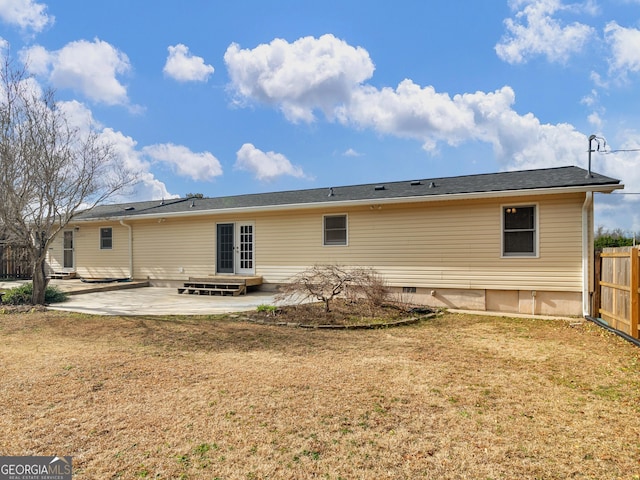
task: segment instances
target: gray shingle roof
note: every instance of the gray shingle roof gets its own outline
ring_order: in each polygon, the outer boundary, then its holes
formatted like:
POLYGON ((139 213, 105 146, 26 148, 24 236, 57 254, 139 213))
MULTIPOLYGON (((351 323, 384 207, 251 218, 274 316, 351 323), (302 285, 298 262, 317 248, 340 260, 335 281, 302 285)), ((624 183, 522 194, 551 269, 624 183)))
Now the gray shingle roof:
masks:
POLYGON ((82 220, 129 217, 197 212, 275 206, 326 204, 363 200, 373 201, 417 197, 442 196, 463 194, 518 191, 575 187, 587 189, 600 186, 613 187, 619 184, 618 180, 595 173, 588 177, 587 171, 578 167, 565 167, 450 177, 419 179, 397 182, 330 187, 311 189, 209 198, 188 198, 105 205, 99 206, 90 211, 79 213, 74 219, 82 220))

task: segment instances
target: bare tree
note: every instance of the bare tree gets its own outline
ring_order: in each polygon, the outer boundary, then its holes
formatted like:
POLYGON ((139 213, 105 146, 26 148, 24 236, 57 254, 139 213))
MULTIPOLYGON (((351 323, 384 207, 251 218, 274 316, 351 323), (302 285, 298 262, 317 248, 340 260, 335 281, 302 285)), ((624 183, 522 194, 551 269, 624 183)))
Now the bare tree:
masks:
POLYGON ((43 91, 24 68, 17 68, 8 56, 0 67, 0 223, 8 233, 10 240, 22 245, 27 245, 33 271, 33 304, 44 304, 47 281, 46 270, 46 255, 53 239, 65 227, 76 212, 92 208, 133 182, 134 177, 113 154, 112 147, 87 125, 85 129, 74 127, 56 103, 53 90, 49 89, 43 91))
POLYGON ((316 265, 295 275, 292 279, 281 287, 276 299, 282 301, 294 299, 300 301, 311 299, 322 301, 325 305, 325 312, 330 312, 330 304, 332 300, 350 289, 350 293, 355 296, 361 295, 374 304, 382 304, 382 299, 386 294, 386 289, 381 277, 373 269, 361 268, 349 268, 331 264, 332 265, 316 265))

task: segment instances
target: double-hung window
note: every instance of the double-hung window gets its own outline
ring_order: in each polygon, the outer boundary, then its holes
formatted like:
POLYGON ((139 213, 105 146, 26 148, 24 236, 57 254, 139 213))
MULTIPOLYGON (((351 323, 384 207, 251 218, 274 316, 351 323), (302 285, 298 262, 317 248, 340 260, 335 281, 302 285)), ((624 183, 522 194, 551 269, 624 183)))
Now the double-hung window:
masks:
POLYGON ((537 210, 535 205, 502 206, 502 224, 503 228, 502 255, 506 257, 534 257, 538 255, 537 236, 537 210))
POLYGON ((347 215, 343 214, 341 215, 327 215, 323 217, 323 245, 330 246, 342 245, 343 246, 347 245, 347 215))
POLYGON ((105 249, 112 249, 113 245, 113 241, 112 228, 110 227, 104 227, 100 229, 100 249, 104 250, 105 249))

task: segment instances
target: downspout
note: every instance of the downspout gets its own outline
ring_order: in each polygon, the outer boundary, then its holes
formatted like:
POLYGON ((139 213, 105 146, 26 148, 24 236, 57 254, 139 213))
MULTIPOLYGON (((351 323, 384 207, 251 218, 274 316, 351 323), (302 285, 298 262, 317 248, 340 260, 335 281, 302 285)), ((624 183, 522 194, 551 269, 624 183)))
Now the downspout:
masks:
POLYGON ((582 283, 582 292, 583 314, 586 317, 591 315, 591 296, 593 277, 592 279, 593 251, 593 232, 593 192, 586 192, 586 197, 582 209, 582 272, 583 276, 582 283))
POLYGON ((132 234, 132 229, 131 225, 127 224, 126 225, 122 219, 118 222, 123 226, 127 227, 129 232, 129 279, 133 281, 133 254, 132 245, 133 241, 132 234))

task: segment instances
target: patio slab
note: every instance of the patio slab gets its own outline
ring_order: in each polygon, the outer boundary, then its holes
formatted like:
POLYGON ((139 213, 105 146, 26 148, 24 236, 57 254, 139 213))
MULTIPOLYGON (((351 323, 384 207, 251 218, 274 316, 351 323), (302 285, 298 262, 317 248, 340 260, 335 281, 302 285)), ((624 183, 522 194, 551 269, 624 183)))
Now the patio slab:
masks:
MULTIPOLYGON (((65 302, 48 306, 49 310, 56 310, 101 315, 139 316, 144 315, 200 315, 230 313, 255 310, 259 305, 275 305, 274 293, 257 291, 240 296, 179 295, 176 288, 146 286, 146 282, 134 283, 118 283, 98 284, 84 283, 79 280, 53 280, 49 283, 70 294, 69 299, 65 302)), ((15 287, 25 282, 19 281, 0 282, 0 290, 15 287)))
POLYGON ((207 296, 178 294, 176 288, 160 287, 143 287, 139 288, 96 292, 70 296, 69 300, 63 303, 50 305, 48 309, 100 315, 138 316, 143 315, 199 315, 229 313, 255 310, 259 305, 264 304, 270 305, 274 304, 274 294, 266 292, 255 292, 242 296, 207 296))

